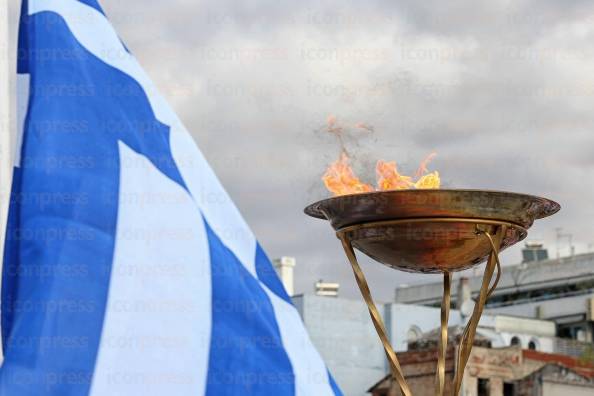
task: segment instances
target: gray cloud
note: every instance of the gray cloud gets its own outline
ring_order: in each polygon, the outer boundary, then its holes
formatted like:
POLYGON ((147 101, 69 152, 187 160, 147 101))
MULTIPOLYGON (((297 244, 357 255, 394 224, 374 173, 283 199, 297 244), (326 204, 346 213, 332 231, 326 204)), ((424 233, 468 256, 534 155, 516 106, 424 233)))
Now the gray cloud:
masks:
MULTIPOLYGON (((561 226, 574 233, 582 252, 594 238, 588 217, 593 188, 588 181, 592 174, 594 138, 591 110, 594 79, 588 74, 594 60, 593 6, 587 2, 489 2, 478 6, 472 2, 341 2, 299 2, 288 5, 272 2, 207 2, 198 7, 193 2, 171 1, 166 8, 159 3, 103 1, 110 16, 134 14, 133 9, 142 10, 141 17, 114 21, 122 36, 170 98, 229 191, 271 256, 293 255, 298 258, 297 291, 310 291, 315 279, 339 280, 346 295, 358 296, 349 268, 329 225, 303 216, 302 207, 327 195, 318 181, 326 165, 336 157, 337 147, 333 140, 315 131, 331 113, 349 122, 365 121, 375 126, 376 134, 349 145, 357 157, 358 173, 371 177, 373 163, 377 158, 396 159, 409 171, 431 150, 439 151, 434 166, 440 170, 448 186, 516 190, 560 199, 565 209, 558 216, 535 225, 530 237, 541 238, 554 247, 554 227, 561 226)), ((395 272, 364 261, 379 299, 392 299, 394 285, 405 282, 423 282, 426 278, 395 272)), ((503 255, 507 264, 519 261, 518 248, 503 255)))
MULTIPOLYGON (((455 2, 381 1, 359 2, 331 1, 327 2, 215 1, 197 3, 193 1, 102 0, 103 5, 124 40, 174 106, 271 257, 290 254, 298 257, 297 292, 309 292, 315 279, 339 280, 346 296, 359 296, 345 258, 328 224, 306 217, 301 211, 308 203, 327 196, 320 181, 324 168, 337 156, 338 146, 330 137, 316 131, 330 113, 350 123, 363 121, 374 126, 375 134, 351 140, 348 147, 355 153, 358 174, 371 178, 373 163, 378 158, 397 160, 406 171, 413 171, 421 158, 435 149, 439 154, 433 165, 449 187, 511 190, 547 196, 559 200, 564 207, 559 215, 536 224, 529 237, 543 239, 554 251, 556 226, 574 234, 578 252, 584 252, 593 241, 591 201, 594 193, 594 114, 591 110, 594 87, 594 5, 587 1, 455 2)), ((396 272, 363 260, 378 299, 392 299, 394 287, 400 283, 425 282, 427 278, 396 272)), ((502 256, 507 264, 520 261, 518 247, 502 256)))

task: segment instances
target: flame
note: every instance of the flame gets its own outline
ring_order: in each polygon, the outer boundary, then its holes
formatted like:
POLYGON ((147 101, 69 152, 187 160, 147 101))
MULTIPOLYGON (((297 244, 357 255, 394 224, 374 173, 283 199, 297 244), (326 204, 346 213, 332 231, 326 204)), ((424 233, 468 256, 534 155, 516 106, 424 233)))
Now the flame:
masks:
POLYGON ((386 162, 379 160, 376 166, 377 182, 378 190, 398 190, 411 188, 414 184, 411 178, 412 177, 400 175, 397 170, 397 165, 395 161, 390 162, 386 162))
POLYGON ((349 164, 349 157, 343 152, 338 160, 330 165, 326 171, 322 179, 327 189, 335 195, 343 195, 374 191, 373 187, 360 181, 355 175, 349 164))
POLYGON ((342 133, 343 129, 343 128, 338 121, 336 116, 332 115, 327 116, 326 124, 326 128, 327 132, 331 133, 338 134, 342 133))
POLYGON ((363 130, 369 132, 374 132, 374 127, 368 124, 361 122, 359 122, 355 124, 354 127, 360 130, 363 130))
POLYGON ((428 172, 427 166, 433 159, 437 154, 436 152, 432 152, 421 162, 415 174, 415 177, 418 178, 422 177, 424 174, 428 172))
POLYGON ((433 189, 440 188, 440 181, 439 172, 435 171, 421 177, 413 186, 417 189, 433 189))
POLYGON ((432 152, 421 162, 415 176, 418 179, 413 186, 417 189, 436 189, 440 188, 441 181, 438 170, 430 173, 428 173, 427 165, 434 159, 437 154, 436 152, 432 152))
POLYGON ((441 182, 438 170, 428 173, 427 167, 429 163, 436 155, 436 153, 429 154, 421 163, 415 175, 415 180, 409 176, 403 175, 398 172, 396 161, 388 162, 379 159, 376 166, 377 184, 376 189, 357 178, 349 164, 349 156, 343 151, 339 159, 330 165, 322 178, 326 188, 336 196, 342 195, 376 191, 381 191, 411 189, 439 189, 441 182))
POLYGON ((336 124, 337 120, 336 116, 332 114, 329 114, 327 117, 327 123, 329 127, 334 126, 332 125, 336 124))

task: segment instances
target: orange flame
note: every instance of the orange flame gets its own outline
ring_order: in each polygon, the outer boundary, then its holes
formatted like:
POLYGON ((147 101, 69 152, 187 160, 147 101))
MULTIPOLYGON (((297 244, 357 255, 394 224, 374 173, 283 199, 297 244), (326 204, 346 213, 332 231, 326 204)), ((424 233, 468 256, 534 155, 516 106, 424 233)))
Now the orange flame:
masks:
POLYGON ((411 189, 435 189, 440 188, 441 183, 439 173, 436 171, 429 173, 427 167, 429 163, 437 154, 433 152, 422 161, 415 175, 415 182, 411 176, 402 175, 398 172, 396 162, 387 162, 380 160, 376 164, 377 185, 376 189, 369 185, 364 183, 357 178, 349 164, 349 157, 344 151, 338 160, 330 165, 322 178, 327 189, 336 196, 366 192, 411 189))
POLYGON ((386 162, 379 160, 376 165, 377 183, 377 190, 393 190, 408 189, 414 185, 411 178, 412 177, 400 175, 397 170, 397 166, 396 162, 386 162))
POLYGON ((343 195, 374 191, 373 187, 360 181, 355 175, 349 164, 349 157, 343 152, 338 160, 330 165, 326 171, 322 179, 327 189, 335 195, 343 195))
POLYGON ((416 172, 415 177, 419 178, 428 172, 427 166, 433 159, 437 154, 436 152, 432 152, 420 163, 419 167, 416 172))
POLYGON ((433 189, 440 188, 440 180, 439 173, 436 171, 425 175, 420 178, 413 186, 417 189, 433 189))

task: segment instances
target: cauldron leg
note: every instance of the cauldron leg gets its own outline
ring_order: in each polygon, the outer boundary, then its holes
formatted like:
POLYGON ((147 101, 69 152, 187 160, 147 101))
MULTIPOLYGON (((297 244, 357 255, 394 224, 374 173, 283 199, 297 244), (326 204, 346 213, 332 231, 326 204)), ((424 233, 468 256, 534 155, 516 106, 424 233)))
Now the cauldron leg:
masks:
POLYGON ((438 361, 436 375, 436 396, 443 396, 445 389, 445 368, 448 337, 448 327, 451 296, 451 282, 452 276, 450 272, 446 271, 444 274, 444 290, 441 307, 441 318, 440 337, 438 341, 438 361))
POLYGON ((337 235, 341 241, 343 247, 351 265, 357 284, 366 303, 374 326, 382 343, 391 368, 392 373, 399 386, 401 391, 404 396, 412 396, 410 389, 406 381, 394 350, 390 343, 384 324, 377 308, 372 298, 370 290, 364 274, 359 265, 353 248, 349 238, 345 232, 338 232, 337 235))
POLYGON ((477 326, 485 306, 486 301, 495 289, 500 278, 501 268, 498 255, 504 239, 507 229, 507 225, 499 225, 496 230, 494 237, 486 230, 481 229, 477 227, 477 233, 485 236, 488 240, 492 249, 486 266, 480 291, 472 314, 460 340, 456 361, 456 370, 453 387, 454 389, 454 396, 458 395, 461 387, 465 369, 473 346, 477 326), (489 288, 496 267, 498 271, 494 284, 489 288))

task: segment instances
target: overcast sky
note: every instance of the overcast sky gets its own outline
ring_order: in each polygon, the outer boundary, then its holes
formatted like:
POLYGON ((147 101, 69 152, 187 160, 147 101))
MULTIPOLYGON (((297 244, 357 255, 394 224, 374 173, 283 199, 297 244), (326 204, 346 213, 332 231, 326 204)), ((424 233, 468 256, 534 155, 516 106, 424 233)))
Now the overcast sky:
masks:
MULTIPOLYGON (((327 222, 307 218, 301 210, 309 203, 328 196, 319 180, 326 166, 338 156, 338 146, 332 137, 319 131, 330 113, 349 125, 360 121, 374 126, 374 134, 356 134, 346 143, 356 158, 356 172, 372 181, 375 160, 396 160, 405 171, 414 172, 420 160, 434 149, 439 154, 429 168, 440 170, 445 187, 498 189, 542 195, 559 201, 564 209, 551 219, 536 223, 528 238, 545 240, 553 257, 556 252, 555 226, 573 234, 578 253, 592 250, 594 210, 594 99, 594 4, 590 1, 446 1, 309 1, 277 2, 273 1, 105 0, 101 2, 122 38, 173 105, 271 257, 286 255, 297 257, 296 292, 311 292, 316 279, 340 282, 343 296, 359 297, 351 272, 340 246, 327 222)), ((403 283, 425 282, 431 279, 402 273, 363 261, 377 299, 392 300, 394 287, 403 283)), ((517 247, 503 255, 508 265, 521 260, 517 247)), ((564 242, 560 253, 566 255, 569 250, 564 242)))

